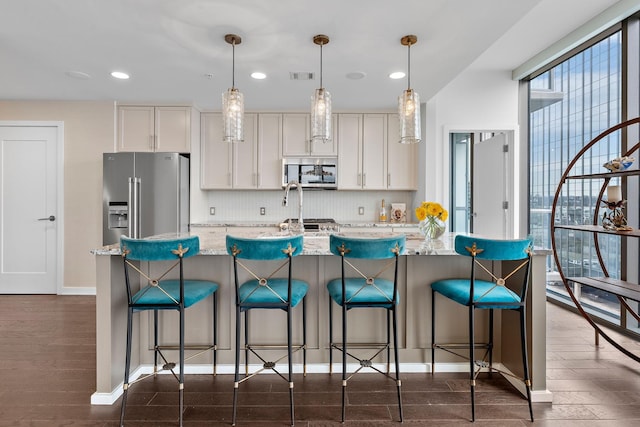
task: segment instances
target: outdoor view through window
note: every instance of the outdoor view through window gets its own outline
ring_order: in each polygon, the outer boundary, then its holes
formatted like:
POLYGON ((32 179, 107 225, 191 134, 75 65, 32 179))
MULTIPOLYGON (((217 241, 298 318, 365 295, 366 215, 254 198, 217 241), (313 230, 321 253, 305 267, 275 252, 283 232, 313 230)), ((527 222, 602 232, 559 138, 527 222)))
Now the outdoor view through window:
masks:
MULTIPOLYGON (((622 32, 618 31, 530 80, 529 91, 529 137, 530 175, 529 194, 530 212, 529 225, 537 246, 551 248, 550 224, 592 224, 602 180, 573 180, 559 196, 554 219, 550 217, 553 201, 560 178, 570 162, 590 140, 608 128, 621 122, 622 88, 622 32)), ((589 234, 563 229, 556 229, 556 249, 566 264, 562 266, 566 276, 599 276, 603 274, 595 251, 593 238, 589 234)), ((600 142, 582 156, 574 168, 575 173, 584 174, 607 172, 602 165, 610 159, 620 156, 620 133, 616 132, 609 138, 600 142)), ((586 287, 575 291, 582 303, 602 317, 616 324, 620 324, 620 308, 616 297, 594 289, 586 287)), ((599 243, 606 267, 611 277, 620 277, 621 242, 617 236, 598 235, 599 243)), ((567 293, 557 271, 553 257, 549 256, 547 263, 547 294, 555 298, 567 300, 567 293)))

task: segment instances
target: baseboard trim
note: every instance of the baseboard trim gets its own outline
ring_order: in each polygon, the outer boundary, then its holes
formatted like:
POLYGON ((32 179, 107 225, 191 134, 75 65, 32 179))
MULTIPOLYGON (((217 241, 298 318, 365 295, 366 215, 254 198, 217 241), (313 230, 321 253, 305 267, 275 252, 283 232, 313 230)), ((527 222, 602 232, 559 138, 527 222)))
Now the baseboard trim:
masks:
MULTIPOLYGON (((111 393, 92 393, 91 400, 91 405, 112 405, 122 394, 123 383, 120 383, 111 393)), ((401 363, 400 368, 402 373, 431 373, 431 363, 401 363)), ((437 363, 435 372, 468 372, 468 363, 437 363)), ((214 373, 211 364, 190 364, 185 366, 185 374, 191 374, 210 375, 214 373)), ((532 401, 537 403, 544 402, 552 402, 552 393, 548 390, 532 391, 532 401)), ((153 370, 153 365, 140 365, 130 376, 130 382, 134 381, 144 374, 151 374, 153 370)), ((329 373, 329 365, 325 363, 307 364, 307 373, 329 373)), ((234 374, 235 366, 231 364, 218 364, 217 369, 218 375, 234 374)), ((526 396, 526 391, 523 383, 512 378, 508 375, 502 375, 521 393, 526 396)), ((347 364, 347 370, 352 373, 361 365, 355 364, 347 364)), ((294 373, 303 373, 302 364, 294 364, 294 373)), ((341 363, 333 363, 333 373, 341 372, 341 363)), ((386 363, 374 364, 379 370, 386 370, 386 363)), ((262 365, 250 364, 248 369, 253 370, 259 369, 262 365)), ((497 368, 509 372, 502 364, 495 364, 497 368)), ((368 369, 362 371, 363 374, 376 372, 368 369)), ((275 374, 271 371, 267 370, 260 374, 275 374)), ((395 371, 394 364, 390 364, 391 373, 395 371)), ((286 365, 279 372, 287 373, 286 365)), ((166 371, 159 374, 171 374, 166 371)))
POLYGON ((67 296, 78 295, 78 296, 91 295, 96 296, 96 287, 63 287, 59 290, 58 295, 63 295, 67 296))

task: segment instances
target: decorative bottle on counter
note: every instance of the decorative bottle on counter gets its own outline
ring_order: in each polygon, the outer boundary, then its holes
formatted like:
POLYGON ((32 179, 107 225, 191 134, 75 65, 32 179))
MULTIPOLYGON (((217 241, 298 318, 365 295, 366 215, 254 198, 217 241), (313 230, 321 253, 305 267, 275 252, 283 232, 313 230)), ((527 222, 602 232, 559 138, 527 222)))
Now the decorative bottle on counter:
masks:
POLYGON ((379 216, 379 221, 381 222, 385 222, 387 221, 387 217, 385 203, 384 199, 382 199, 382 201, 379 216))

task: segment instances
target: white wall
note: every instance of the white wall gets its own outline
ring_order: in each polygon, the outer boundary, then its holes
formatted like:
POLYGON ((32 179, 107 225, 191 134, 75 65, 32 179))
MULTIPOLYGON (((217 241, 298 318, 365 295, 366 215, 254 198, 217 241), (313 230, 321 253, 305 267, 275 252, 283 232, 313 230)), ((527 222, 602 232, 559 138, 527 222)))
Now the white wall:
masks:
POLYGON ((0 121, 64 121, 64 263, 63 284, 64 288, 76 288, 76 292, 83 288, 95 288, 96 280, 95 258, 89 251, 102 245, 102 153, 114 150, 114 104, 110 102, 53 102, 31 101, 0 101, 0 121))
MULTIPOLYGON (((476 69, 470 68, 463 72, 426 104, 425 143, 425 157, 420 159, 420 186, 424 188, 423 199, 437 201, 448 207, 450 200, 449 178, 450 172, 450 157, 448 136, 450 132, 509 130, 514 130, 516 145, 514 152, 514 188, 518 188, 519 177, 523 172, 517 162, 521 155, 526 153, 526 140, 520 141, 518 118, 518 82, 513 80, 510 72, 487 69, 476 69)), ((514 196, 516 201, 527 196, 517 191, 514 196)), ((516 206, 515 215, 523 215, 516 206)), ((518 229, 516 221, 513 228, 518 229)))

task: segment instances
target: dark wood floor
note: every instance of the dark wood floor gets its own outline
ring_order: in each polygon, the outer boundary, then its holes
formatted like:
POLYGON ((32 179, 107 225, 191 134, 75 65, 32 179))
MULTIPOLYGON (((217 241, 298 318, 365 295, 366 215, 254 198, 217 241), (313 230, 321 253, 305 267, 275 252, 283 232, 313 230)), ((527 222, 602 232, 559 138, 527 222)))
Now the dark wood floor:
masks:
MULTIPOLYGON (((113 426, 118 424, 120 401, 111 406, 91 406, 89 397, 95 389, 95 298, 88 296, 2 296, 0 302, 0 426, 113 426)), ((640 365, 623 356, 605 342, 595 348, 592 331, 583 318, 548 303, 547 374, 549 390, 553 392, 554 404, 534 404, 537 426, 638 426, 640 422, 640 365)), ((403 374, 404 424, 438 426, 470 425, 468 383, 464 376, 456 374, 403 374)), ((186 402, 185 425, 192 426, 230 425, 232 386, 232 376, 191 375, 187 377, 185 389, 186 402)), ((359 375, 349 386, 347 426, 397 425, 397 403, 392 383, 377 375, 359 375)), ((340 426, 340 381, 337 375, 315 374, 296 378, 296 426, 340 426)), ((263 375, 243 386, 237 425, 268 426, 288 426, 288 403, 287 384, 272 375, 263 375)), ((173 378, 165 375, 149 382, 138 384, 131 389, 126 426, 177 426, 177 394, 173 378)), ((491 380, 480 381, 477 388, 477 426, 521 426, 529 424, 526 402, 505 380, 495 375, 491 380)), ((629 345, 640 351, 640 343, 629 340, 629 345)))

